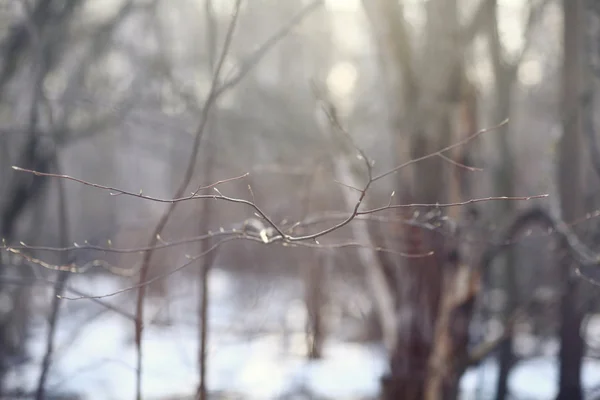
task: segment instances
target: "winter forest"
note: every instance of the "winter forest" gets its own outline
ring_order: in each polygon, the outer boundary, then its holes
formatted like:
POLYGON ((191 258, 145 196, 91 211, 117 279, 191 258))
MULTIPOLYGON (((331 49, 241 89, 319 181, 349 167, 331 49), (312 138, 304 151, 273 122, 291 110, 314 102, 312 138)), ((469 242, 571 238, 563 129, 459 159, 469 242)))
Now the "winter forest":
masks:
POLYGON ((0 0, 0 399, 73 400, 309 400, 546 400, 600 399, 600 131, 600 2, 593 0, 0 0))

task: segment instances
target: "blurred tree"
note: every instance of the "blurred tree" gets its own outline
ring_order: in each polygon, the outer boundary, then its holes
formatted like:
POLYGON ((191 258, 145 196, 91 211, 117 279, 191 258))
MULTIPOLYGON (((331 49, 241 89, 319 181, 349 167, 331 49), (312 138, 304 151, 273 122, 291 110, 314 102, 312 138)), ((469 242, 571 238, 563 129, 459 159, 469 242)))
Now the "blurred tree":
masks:
MULTIPOLYGON (((43 81, 59 61, 64 49, 64 36, 66 32, 66 25, 80 4, 77 0, 58 2, 50 0, 40 0, 32 6, 25 4, 25 18, 14 26, 2 44, 2 58, 4 62, 0 71, 0 91, 3 95, 3 107, 7 107, 8 84, 19 74, 21 63, 29 57, 32 61, 25 69, 29 75, 28 83, 21 87, 23 100, 20 104, 26 111, 22 114, 27 121, 21 135, 14 135, 10 147, 16 149, 15 156, 1 161, 18 166, 43 172, 50 172, 56 159, 56 145, 51 137, 43 135, 44 126, 40 124, 40 114, 44 106, 43 81)), ((0 385, 2 385, 5 375, 15 360, 23 356, 24 344, 27 334, 28 305, 30 296, 26 287, 18 287, 13 290, 1 284, 0 290, 14 306, 5 308, 0 317, 0 385)), ((9 171, 0 202, 0 238, 10 245, 15 239, 17 221, 41 194, 45 187, 46 179, 38 176, 24 175, 10 169, 10 164, 4 170, 9 171)), ((5 276, 8 272, 5 264, 11 264, 0 259, 0 273, 5 276)), ((21 268, 15 273, 20 276, 28 274, 27 269, 21 268)))
MULTIPOLYGON (((492 117, 495 122, 510 117, 513 91, 517 82, 518 71, 531 45, 532 39, 531 34, 549 1, 529 1, 529 10, 524 29, 524 38, 522 47, 516 56, 511 57, 502 42, 500 35, 500 21, 498 15, 498 0, 486 1, 486 13, 488 17, 485 27, 494 81, 494 97, 492 117)), ((498 155, 498 162, 494 169, 494 182, 495 196, 516 196, 515 170, 517 166, 517 161, 511 145, 510 125, 504 125, 493 136, 495 149, 498 155)), ((503 312, 503 323, 507 327, 519 303, 518 283, 515 268, 517 254, 513 248, 509 246, 498 258, 495 264, 495 275, 500 277, 501 284, 506 294, 506 303, 503 312)), ((508 334, 499 349, 499 375, 496 392, 496 400, 504 400, 508 394, 507 385, 509 373, 514 363, 513 344, 513 336, 508 334)), ((516 202, 497 202, 497 207, 493 212, 492 219, 512 218, 516 211, 516 202)))
MULTIPOLYGON (((557 181, 560 198, 562 220, 573 221, 582 215, 584 209, 582 188, 584 184, 583 180, 582 133, 583 104, 581 100, 584 76, 583 61, 583 0, 563 0, 564 26, 563 40, 564 50, 562 93, 563 125, 563 133, 558 146, 558 172, 557 181)), ((571 257, 563 248, 564 253, 559 265, 562 277, 560 341, 561 345, 559 354, 560 370, 558 400, 575 400, 583 398, 581 383, 581 363, 584 351, 583 340, 579 334, 584 314, 581 299, 583 282, 573 274, 574 267, 578 268, 571 257)))
MULTIPOLYGON (((461 118, 461 113, 473 93, 464 70, 464 46, 473 38, 464 38, 464 31, 478 31, 470 26, 465 29, 459 23, 457 1, 433 0, 423 5, 425 25, 413 36, 404 16, 405 4, 387 0, 362 2, 371 22, 389 87, 388 100, 393 117, 392 128, 397 164, 433 153, 464 137, 473 126, 472 118, 461 118), (417 38, 422 31, 423 40, 417 38)), ((395 346, 391 354, 390 372, 383 381, 383 399, 456 398, 462 367, 457 361, 466 357, 468 330, 478 279, 477 271, 467 263, 470 255, 464 253, 453 233, 446 235, 409 226, 405 231, 404 251, 415 254, 435 251, 432 257, 400 260, 395 268, 398 284, 395 290, 399 305, 395 346)), ((465 194, 460 181, 450 169, 457 167, 440 156, 429 158, 398 173, 397 188, 402 188, 400 198, 405 201, 432 204, 458 200, 465 194)))
MULTIPOLYGON (((89 35, 73 36, 73 30, 78 29, 76 16, 80 16, 85 0, 39 0, 20 4, 21 13, 11 16, 12 26, 0 45, 2 63, 0 65, 0 109, 3 117, 2 121, 3 147, 11 150, 0 161, 2 192, 0 196, 0 236, 7 245, 40 237, 42 220, 34 220, 30 222, 35 228, 30 238, 22 235, 21 229, 29 211, 34 210, 41 216, 51 202, 39 201, 46 193, 48 178, 16 171, 11 166, 43 172, 59 172, 60 151, 78 140, 91 137, 122 118, 131 108, 130 100, 137 91, 127 92, 126 100, 107 112, 100 112, 99 107, 90 112, 81 112, 87 107, 80 101, 86 85, 81 84, 93 75, 95 65, 106 54, 115 30, 132 10, 133 1, 125 1, 115 14, 113 19, 93 27, 89 35), (83 53, 80 63, 71 63, 83 53), (56 82, 62 90, 53 90, 56 82), (78 54, 82 42, 85 50, 78 54)), ((0 291, 14 306, 3 309, 0 318, 0 386, 7 370, 23 357, 23 346, 27 337, 28 305, 32 298, 27 285, 12 287, 0 283, 0 291)), ((44 397, 44 384, 51 361, 54 329, 58 316, 59 301, 55 299, 48 321, 50 328, 38 391, 38 398, 44 397)), ((3 277, 14 276, 33 278, 29 267, 18 263, 10 254, 0 259, 0 271, 3 277)), ((64 191, 60 184, 56 237, 63 247, 69 231, 64 191)), ((54 294, 60 294, 64 287, 67 275, 60 272, 54 294)))

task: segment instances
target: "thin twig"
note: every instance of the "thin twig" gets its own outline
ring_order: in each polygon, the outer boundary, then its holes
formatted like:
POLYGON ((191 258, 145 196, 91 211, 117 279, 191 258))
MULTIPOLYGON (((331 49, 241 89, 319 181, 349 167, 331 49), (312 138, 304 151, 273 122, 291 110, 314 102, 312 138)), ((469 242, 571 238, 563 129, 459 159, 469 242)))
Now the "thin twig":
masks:
MULTIPOLYGON (((188 257, 189 260, 182 265, 172 270, 165 273, 144 281, 140 281, 139 283, 113 292, 100 295, 72 297, 63 297, 63 299, 69 300, 100 299, 107 298, 133 290, 143 288, 157 281, 168 277, 182 270, 200 259, 223 244, 230 241, 243 239, 238 237, 230 237, 221 240, 202 253, 192 257, 188 257)), ((250 238, 243 238, 248 239, 250 238)))
POLYGON ((242 175, 217 181, 206 186, 200 186, 188 196, 178 196, 172 199, 166 199, 144 195, 142 190, 135 192, 125 190, 114 187, 102 185, 63 174, 45 173, 15 166, 11 168, 17 171, 30 173, 37 176, 57 178, 69 180, 89 186, 109 191, 111 196, 125 195, 161 203, 169 203, 171 204, 191 200, 205 198, 213 198, 214 196, 210 196, 197 195, 200 191, 217 187, 219 185, 239 180, 247 177, 249 173, 242 174, 242 175))
POLYGON ((413 164, 441 155, 446 152, 465 145, 482 135, 496 130, 508 124, 509 120, 505 118, 505 120, 498 124, 494 126, 487 128, 482 129, 461 140, 443 148, 438 151, 416 158, 410 160, 392 169, 373 178, 373 182, 395 173, 404 168, 413 164))
MULTIPOLYGON (((167 278, 191 265, 226 243, 237 240, 246 240, 264 244, 263 240, 257 236, 243 235, 245 236, 228 237, 219 241, 206 250, 195 256, 188 256, 188 261, 172 270, 158 275, 152 278, 127 287, 119 290, 99 295, 83 295, 76 297, 62 297, 64 300, 103 299, 125 293, 133 290, 142 288, 160 280, 167 278)), ((366 247, 376 251, 387 252, 405 257, 414 258, 428 257, 434 254, 432 251, 414 254, 401 252, 383 247, 376 247, 369 245, 356 242, 334 243, 321 244, 307 241, 308 242, 300 242, 291 244, 287 242, 279 243, 284 246, 304 247, 328 249, 335 248, 366 247)))
POLYGON ((518 197, 496 196, 481 198, 475 198, 460 202, 446 203, 417 203, 405 204, 389 205, 364 211, 358 212, 359 215, 369 214, 390 209, 405 208, 428 208, 432 207, 441 208, 445 208, 463 206, 475 203, 497 201, 526 201, 536 199, 547 198, 549 194, 540 194, 542 195, 522 196, 518 197))
MULTIPOLYGON (((212 237, 240 235, 241 231, 235 228, 230 230, 222 230, 215 232, 210 231, 206 234, 183 239, 175 240, 168 242, 161 239, 161 243, 153 246, 146 246, 131 248, 125 248, 107 247, 95 245, 91 245, 86 242, 83 244, 76 244, 66 247, 55 247, 28 245, 23 242, 18 246, 10 246, 6 245, 0 246, 1 249, 20 255, 24 255, 18 250, 27 249, 39 251, 64 252, 86 250, 90 250, 123 254, 128 253, 140 253, 151 250, 156 250, 197 242, 212 237)), ((59 268, 50 268, 57 270, 78 270, 74 263, 64 265, 59 268)), ((43 266, 41 260, 35 260, 34 263, 43 266)))
MULTIPOLYGON (((78 289, 69 286, 65 286, 64 291, 70 292, 78 297, 88 299, 93 302, 133 322, 136 320, 134 315, 111 304, 96 298, 92 295, 78 289)), ((54 287, 57 283, 57 281, 50 280, 39 278, 27 278, 15 279, 6 277, 2 277, 0 280, 1 284, 16 285, 42 285, 54 287)), ((68 297, 62 296, 64 300, 68 297)))
POLYGON ((466 165, 459 162, 455 161, 449 157, 446 156, 442 154, 439 154, 439 158, 440 157, 444 160, 453 165, 460 168, 465 169, 472 172, 484 171, 484 169, 483 168, 479 168, 466 165))

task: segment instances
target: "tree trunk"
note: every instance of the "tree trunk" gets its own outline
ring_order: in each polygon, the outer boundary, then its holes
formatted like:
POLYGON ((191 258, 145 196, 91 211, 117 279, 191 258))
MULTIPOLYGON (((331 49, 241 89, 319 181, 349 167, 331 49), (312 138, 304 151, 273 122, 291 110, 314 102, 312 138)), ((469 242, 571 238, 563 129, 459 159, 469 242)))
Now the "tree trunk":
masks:
MULTIPOLYGON (((582 105, 581 101, 583 68, 582 67, 582 37, 581 32, 583 0, 563 0, 564 22, 563 104, 564 116, 563 135, 559 143, 558 180, 562 217, 565 221, 573 221, 583 213, 581 149, 582 113, 582 105)), ((558 400, 575 400, 583 398, 581 383, 581 364, 584 347, 580 332, 583 314, 579 301, 578 289, 582 283, 571 274, 575 263, 566 255, 561 262, 561 272, 564 284, 561 301, 560 354, 560 374, 558 400)))
MULTIPOLYGON (((459 241, 450 236, 413 227, 406 227, 403 251, 410 253, 436 252, 432 257, 403 260, 399 275, 400 286, 397 294, 399 301, 396 345, 391 356, 389 374, 383 378, 383 399, 450 399, 456 397, 461 370, 455 360, 465 356, 468 325, 471 317, 473 295, 477 287, 478 276, 464 260, 469 258, 459 247, 459 241)), ((424 5, 427 23, 423 31, 425 39, 418 53, 412 48, 401 3, 390 0, 363 1, 374 32, 391 89, 387 103, 392 105, 392 126, 396 137, 397 164, 441 150, 467 128, 455 126, 457 112, 465 94, 463 56, 456 0, 431 0, 424 5)), ((453 180, 455 167, 438 156, 410 166, 398 180, 398 188, 409 188, 401 197, 415 202, 433 204, 459 198, 461 180, 453 180)))
MULTIPOLYGON (((500 121, 509 117, 513 82, 516 75, 516 66, 506 63, 498 29, 497 1, 491 1, 489 5, 489 22, 487 26, 490 55, 495 81, 495 109, 493 113, 495 121, 500 121)), ((495 147, 499 155, 499 161, 494 170, 494 187, 496 196, 515 196, 515 162, 510 144, 509 126, 503 126, 494 135, 495 147)), ((514 248, 507 248, 494 264, 496 274, 500 279, 501 288, 504 290, 507 301, 502 312, 502 320, 506 330, 508 324, 517 306, 519 297, 515 270, 516 254, 514 248)), ((508 379, 515 360, 513 349, 513 336, 509 334, 500 345, 498 350, 499 374, 496 389, 496 400, 504 400, 508 394, 508 379)), ((513 201, 499 202, 493 213, 494 218, 509 218, 514 215, 515 209, 513 201)))
POLYGON ((323 310, 326 300, 325 288, 326 270, 327 264, 331 255, 327 253, 319 253, 312 257, 308 257, 308 263, 301 265, 306 272, 305 280, 305 301, 307 310, 306 335, 308 353, 307 355, 309 359, 320 359, 322 356, 322 352, 325 333, 323 315, 323 310))

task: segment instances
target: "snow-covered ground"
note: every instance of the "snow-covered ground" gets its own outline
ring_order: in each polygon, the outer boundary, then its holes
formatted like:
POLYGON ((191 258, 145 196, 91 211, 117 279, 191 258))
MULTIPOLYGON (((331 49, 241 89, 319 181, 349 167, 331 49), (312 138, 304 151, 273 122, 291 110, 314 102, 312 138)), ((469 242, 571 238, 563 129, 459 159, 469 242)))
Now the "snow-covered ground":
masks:
MULTIPOLYGON (((257 303, 243 311, 244 323, 255 327, 254 331, 242 333, 236 321, 241 314, 231 306, 230 300, 238 289, 226 274, 216 270, 211 279, 211 323, 208 380, 210 390, 239 394, 239 398, 260 400, 277 399, 296 393, 310 393, 311 397, 297 396, 293 399, 322 397, 332 399, 356 399, 373 398, 377 395, 380 377, 386 368, 385 354, 380 347, 338 341, 333 338, 327 340, 322 361, 306 361, 302 325, 302 313, 298 310, 288 312, 282 320, 279 316, 289 303, 270 292, 269 301, 257 303)), ((89 400, 133 399, 135 383, 135 357, 132 321, 109 311, 100 314, 101 308, 84 305, 85 299, 67 303, 57 339, 57 354, 48 384, 49 389, 56 392, 76 393, 89 400)), ((145 399, 170 399, 193 395, 197 382, 197 328, 194 318, 196 301, 181 287, 179 299, 172 302, 170 307, 173 324, 166 326, 148 324, 145 331, 143 392, 145 399)), ((510 384, 511 393, 520 399, 550 399, 556 391, 557 373, 555 357, 543 357, 520 363, 511 375, 510 384)), ((10 381, 14 387, 31 390, 35 387, 44 350, 45 327, 41 320, 34 330, 29 351, 34 362, 12 371, 10 381)), ((492 395, 498 368, 492 360, 464 374, 461 384, 464 399, 486 399, 492 395)), ((82 278, 70 284, 98 295, 115 289, 115 280, 94 277, 94 283, 82 278)), ((600 362, 586 361, 582 376, 587 389, 600 384, 600 362)), ((120 295, 106 300, 116 305, 132 303, 120 295)), ((158 304, 148 307, 151 316, 158 308, 158 304)))

